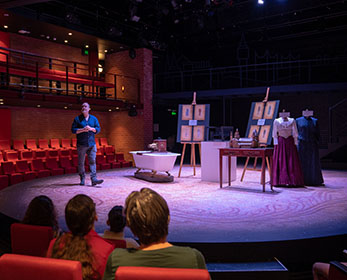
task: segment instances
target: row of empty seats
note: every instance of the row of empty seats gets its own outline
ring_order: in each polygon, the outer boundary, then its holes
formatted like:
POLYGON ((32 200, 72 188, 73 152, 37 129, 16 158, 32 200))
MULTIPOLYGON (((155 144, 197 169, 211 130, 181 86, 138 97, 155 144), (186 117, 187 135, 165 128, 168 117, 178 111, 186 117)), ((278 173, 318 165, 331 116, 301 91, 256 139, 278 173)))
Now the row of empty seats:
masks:
MULTIPOLYGON (((44 139, 38 139, 45 141, 41 141, 41 145, 37 146, 35 139, 27 139, 25 148, 23 141, 17 140, 13 140, 13 149, 11 149, 10 140, 0 140, 0 190, 8 186, 25 181, 43 177, 74 173, 78 172, 78 158, 76 144, 76 139, 62 139, 60 148, 58 148, 57 142, 51 140, 51 147, 48 146, 48 140, 44 139)), ((126 167, 132 167, 132 161, 126 161, 123 153, 115 153, 114 147, 110 145, 106 146, 100 146, 102 144, 108 143, 106 138, 96 138, 99 145, 98 152, 96 156, 96 164, 97 170, 101 170, 126 167), (106 149, 107 153, 104 153, 106 149)), ((88 159, 86 156, 85 164, 85 168, 88 173, 89 167, 88 159)))
MULTIPOLYGON (((10 151, 16 151, 21 152, 30 150, 31 151, 45 151, 47 152, 52 150, 59 151, 70 151, 76 150, 77 142, 76 138, 70 139, 62 139, 54 138, 49 140, 45 139, 26 139, 24 144, 24 140, 13 140, 12 146, 10 140, 0 140, 0 151, 4 154, 10 151)), ((107 138, 96 138, 96 145, 98 150, 98 154, 104 154, 106 155, 115 153, 115 150, 114 146, 108 144, 107 138)))

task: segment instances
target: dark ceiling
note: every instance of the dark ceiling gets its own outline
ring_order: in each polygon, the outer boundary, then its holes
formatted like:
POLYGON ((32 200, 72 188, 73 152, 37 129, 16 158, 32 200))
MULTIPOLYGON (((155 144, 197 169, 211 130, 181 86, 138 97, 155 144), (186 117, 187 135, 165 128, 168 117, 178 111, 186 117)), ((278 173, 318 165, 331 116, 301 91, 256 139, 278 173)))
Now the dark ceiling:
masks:
POLYGON ((54 24, 133 47, 145 47, 153 49, 156 57, 183 57, 191 61, 207 61, 210 66, 219 66, 232 65, 236 63, 237 50, 243 37, 245 46, 252 52, 263 53, 268 50, 273 54, 285 56, 289 54, 303 58, 312 58, 316 56, 346 54, 347 36, 347 1, 321 0, 265 0, 263 5, 258 4, 258 0, 133 0, 129 1, 119 0, 109 1, 87 0, 37 1, 0 1, 0 8, 4 8, 14 13, 41 21, 54 24))

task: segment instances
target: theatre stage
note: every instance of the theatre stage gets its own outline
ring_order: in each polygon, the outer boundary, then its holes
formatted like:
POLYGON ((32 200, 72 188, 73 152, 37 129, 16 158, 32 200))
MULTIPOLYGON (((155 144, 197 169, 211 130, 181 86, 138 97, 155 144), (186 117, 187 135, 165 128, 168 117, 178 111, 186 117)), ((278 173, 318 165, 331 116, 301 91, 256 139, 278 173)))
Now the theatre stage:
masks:
POLYGON ((123 205, 126 197, 132 191, 147 187, 152 188, 163 196, 169 204, 171 219, 168 240, 174 242, 250 242, 290 240, 347 234, 347 171, 340 171, 324 170, 323 174, 325 181, 325 187, 285 188, 274 188, 273 192, 267 184, 266 193, 262 193, 262 187, 259 183, 261 173, 248 171, 243 183, 239 181, 242 169, 238 166, 237 173, 237 181, 232 182, 232 186, 220 188, 218 182, 203 182, 200 178, 200 168, 197 168, 197 175, 193 176, 193 170, 189 167, 183 167, 181 178, 177 178, 178 166, 171 173, 176 177, 173 183, 151 183, 134 178, 135 168, 98 171, 98 177, 106 180, 99 188, 88 186, 79 186, 79 176, 75 174, 44 178, 17 184, 0 191, 0 212, 13 218, 22 219, 25 210, 32 198, 38 195, 47 195, 53 200, 57 208, 60 226, 65 230, 64 209, 66 202, 75 195, 82 193, 91 196, 96 204, 98 219, 96 223, 96 232, 102 232, 106 227, 107 212, 115 205, 123 205))

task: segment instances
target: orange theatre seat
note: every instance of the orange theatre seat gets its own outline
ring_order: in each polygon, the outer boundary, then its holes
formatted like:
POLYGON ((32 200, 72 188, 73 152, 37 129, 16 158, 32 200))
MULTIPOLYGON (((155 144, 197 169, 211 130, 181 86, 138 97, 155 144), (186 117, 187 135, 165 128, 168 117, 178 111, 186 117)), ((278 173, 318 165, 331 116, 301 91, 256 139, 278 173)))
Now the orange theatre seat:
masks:
POLYGON ((34 179, 37 177, 37 173, 35 171, 31 171, 29 168, 29 166, 27 160, 19 160, 21 161, 16 161, 15 165, 16 169, 16 172, 24 174, 23 175, 24 182, 25 181, 34 179))
POLYGON ((210 280, 210 276, 207 269, 198 269, 176 268, 168 268, 146 267, 128 267, 124 266, 117 268, 115 276, 115 280, 139 280, 137 279, 146 280, 178 280, 176 279, 185 280, 210 280))
POLYGON ((81 263, 78 261, 65 260, 22 255, 10 254, 5 254, 0 257, 0 270, 1 280, 36 280, 40 279, 45 280, 82 280, 82 270, 81 263))
POLYGON ((27 149, 34 150, 32 151, 40 150, 37 145, 36 140, 37 139, 26 139, 26 145, 27 149))
POLYGON ((62 157, 58 159, 60 160, 59 161, 60 165, 64 170, 66 174, 72 173, 76 173, 77 172, 77 168, 72 165, 70 159, 67 157, 62 157))
POLYGON ((34 256, 38 256, 45 257, 49 246, 50 241, 53 239, 53 231, 52 227, 46 226, 42 226, 30 225, 18 223, 13 223, 11 226, 11 245, 13 254, 18 254, 34 256))
POLYGON ((24 147, 24 143, 23 140, 13 140, 13 149, 17 150, 18 151, 28 150, 24 147))
POLYGON ((64 169, 59 167, 57 159, 53 158, 47 158, 45 163, 47 170, 48 168, 51 172, 52 176, 59 175, 63 175, 64 173, 64 169))
POLYGON ((77 139, 75 138, 73 138, 71 144, 72 147, 77 148, 77 139))
POLYGON ((19 152, 14 150, 3 151, 4 159, 7 161, 17 161, 19 158, 19 152))
POLYGON ((110 155, 106 155, 106 159, 107 163, 110 163, 113 169, 116 168, 121 168, 121 163, 116 161, 115 160, 115 154, 108 154, 110 155))
POLYGON ((0 140, 0 151, 4 151, 11 150, 10 140, 0 140))
POLYGON ((51 175, 51 174, 50 170, 46 169, 45 168, 42 160, 40 159, 36 159, 31 162, 31 170, 36 172, 38 178, 47 177, 51 175))
POLYGON ((23 174, 15 172, 15 168, 14 163, 10 161, 11 162, 3 162, 2 165, 2 170, 4 175, 8 175, 9 179, 11 185, 23 182, 23 174))
POLYGON ((100 138, 100 146, 106 147, 105 148, 105 152, 106 156, 108 154, 113 154, 115 153, 115 149, 114 146, 108 144, 107 139, 108 138, 100 138))
POLYGON ((102 170, 109 169, 111 168, 111 164, 106 162, 106 159, 104 155, 96 155, 96 163, 98 170, 102 170))
POLYGON ((130 167, 132 166, 132 162, 130 161, 126 161, 124 158, 124 154, 122 153, 116 153, 116 161, 120 163, 121 165, 121 167, 130 167))
POLYGON ((62 139, 61 142, 61 147, 65 149, 70 149, 72 148, 71 143, 71 139, 62 139))

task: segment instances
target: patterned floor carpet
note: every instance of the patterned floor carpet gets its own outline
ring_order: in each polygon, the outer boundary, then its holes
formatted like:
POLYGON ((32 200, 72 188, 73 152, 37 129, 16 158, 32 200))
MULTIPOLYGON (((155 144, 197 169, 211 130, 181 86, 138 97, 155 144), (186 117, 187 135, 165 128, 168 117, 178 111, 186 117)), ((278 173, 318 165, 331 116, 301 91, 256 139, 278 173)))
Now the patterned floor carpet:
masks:
MULTIPOLYGON (((260 177, 260 172, 247 172, 244 182, 240 182, 241 168, 237 169, 237 180, 233 182, 231 187, 220 188, 218 183, 201 181, 199 168, 197 168, 197 175, 193 176, 192 167, 183 167, 181 178, 177 178, 178 170, 177 165, 171 173, 176 177, 173 183, 152 183, 137 179, 133 175, 136 168, 110 170, 98 172, 98 177, 105 180, 101 187, 79 186, 79 178, 76 174, 51 177, 30 181, 8 187, 0 192, 0 212, 13 218, 22 219, 27 206, 33 197, 43 194, 51 197, 57 208, 60 227, 66 229, 63 213, 66 202, 75 195, 81 193, 91 196, 97 205, 97 212, 99 219, 96 224, 96 230, 101 233, 106 227, 106 219, 108 211, 115 205, 123 205, 126 197, 131 191, 149 187, 160 193, 168 202, 171 214, 171 220, 169 232, 169 241, 194 242, 248 242, 297 239, 326 236, 341 234, 347 234, 347 172, 326 170, 322 172, 326 183, 324 187, 286 188, 275 188, 273 193, 268 185, 264 194, 259 183, 260 177)), ((127 235, 131 235, 130 231, 126 230, 127 235)))

